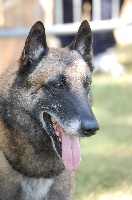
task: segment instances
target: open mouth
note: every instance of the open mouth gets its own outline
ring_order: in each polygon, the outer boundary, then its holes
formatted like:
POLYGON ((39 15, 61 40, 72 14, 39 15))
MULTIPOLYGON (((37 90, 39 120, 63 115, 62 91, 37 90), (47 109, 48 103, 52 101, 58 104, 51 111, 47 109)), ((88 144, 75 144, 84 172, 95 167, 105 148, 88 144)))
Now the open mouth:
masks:
POLYGON ((46 128, 49 135, 52 140, 53 144, 55 148, 55 149, 59 155, 60 156, 62 156, 62 138, 59 130, 57 121, 47 113, 45 111, 43 114, 43 118, 46 124, 46 128))
POLYGON ((44 112, 43 115, 43 119, 46 124, 46 128, 47 132, 51 139, 54 150, 56 151, 61 158, 64 165, 66 169, 70 171, 74 171, 79 167, 81 158, 80 147, 79 138, 75 136, 71 135, 65 131, 55 119, 48 114, 49 113, 44 112))

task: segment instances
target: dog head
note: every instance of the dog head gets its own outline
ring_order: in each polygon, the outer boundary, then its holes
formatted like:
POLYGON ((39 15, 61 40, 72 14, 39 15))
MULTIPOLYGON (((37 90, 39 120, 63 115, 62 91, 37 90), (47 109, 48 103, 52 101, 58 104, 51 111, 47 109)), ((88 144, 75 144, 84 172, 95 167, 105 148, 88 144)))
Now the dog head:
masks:
MULTIPOLYGON (((18 171, 27 175, 49 177, 61 173, 65 166, 70 171, 77 169, 80 162, 80 155, 79 138, 94 135, 99 128, 97 121, 91 109, 91 97, 90 88, 92 80, 91 77, 93 69, 92 58, 92 35, 90 27, 87 21, 83 21, 74 40, 68 47, 60 49, 49 49, 47 46, 44 26, 41 22, 37 22, 32 28, 26 41, 24 49, 20 60, 18 73, 12 88, 11 97, 12 105, 14 109, 11 109, 14 117, 10 116, 10 123, 15 124, 14 130, 16 134, 15 141, 18 138, 17 144, 20 149, 24 148, 23 153, 23 159, 17 158, 17 163, 19 159, 19 165, 8 157, 9 162, 13 164, 18 171), (28 156, 33 159, 30 161, 30 170, 28 167, 26 156, 28 156)), ((9 108, 8 110, 7 116, 9 116, 9 108)))

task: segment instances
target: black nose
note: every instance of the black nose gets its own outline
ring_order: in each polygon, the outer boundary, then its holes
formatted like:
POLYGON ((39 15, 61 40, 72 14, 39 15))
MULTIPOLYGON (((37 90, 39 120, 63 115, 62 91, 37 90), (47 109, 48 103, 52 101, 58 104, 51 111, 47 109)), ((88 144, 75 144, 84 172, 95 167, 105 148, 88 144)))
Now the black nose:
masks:
POLYGON ((82 125, 81 130, 81 131, 83 135, 88 137, 89 136, 96 134, 96 131, 99 130, 99 126, 97 122, 93 123, 86 123, 82 125))

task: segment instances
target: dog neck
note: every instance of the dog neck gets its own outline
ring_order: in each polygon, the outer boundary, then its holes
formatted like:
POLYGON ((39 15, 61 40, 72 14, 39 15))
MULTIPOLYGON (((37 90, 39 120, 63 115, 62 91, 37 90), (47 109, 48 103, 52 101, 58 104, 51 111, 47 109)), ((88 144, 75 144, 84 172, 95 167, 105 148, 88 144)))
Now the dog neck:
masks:
POLYGON ((40 200, 45 197, 45 199, 49 191, 51 186, 52 186, 53 182, 53 180, 51 179, 47 179, 39 178, 41 179, 28 178, 24 178, 22 182, 22 188, 24 192, 25 200, 37 199, 40 200))
MULTIPOLYGON (((20 174, 11 167, 11 166, 6 159, 2 151, 0 151, 0 159, 1 163, 0 168, 0 174, 3 178, 1 179, 5 180, 4 176, 5 177, 8 177, 8 182, 9 180, 10 185, 14 184, 19 186, 20 187, 22 192, 22 196, 24 196, 24 199, 27 200, 35 199, 40 200, 43 198, 47 198, 46 197, 53 183, 53 181, 52 179, 48 179, 40 178, 38 179, 26 177, 20 174)), ((9 189, 10 191, 10 186, 7 186, 9 189)))

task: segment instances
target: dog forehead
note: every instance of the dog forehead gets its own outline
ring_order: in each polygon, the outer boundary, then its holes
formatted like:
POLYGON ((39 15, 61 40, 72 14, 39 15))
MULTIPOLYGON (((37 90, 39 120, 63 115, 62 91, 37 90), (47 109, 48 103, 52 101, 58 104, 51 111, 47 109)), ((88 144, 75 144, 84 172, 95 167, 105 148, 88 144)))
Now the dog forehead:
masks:
POLYGON ((55 72, 57 69, 57 74, 63 74, 67 77, 73 77, 77 79, 79 79, 79 77, 86 76, 91 76, 91 74, 90 70, 88 66, 80 54, 75 50, 70 51, 69 49, 65 48, 63 49, 57 49, 57 51, 52 50, 50 58, 53 58, 51 62, 52 64, 54 63, 55 72))
MULTIPOLYGON (((76 50, 72 50, 72 51, 68 49, 59 49, 55 54, 53 53, 55 61, 55 62, 57 65, 58 67, 62 67, 63 70, 72 69, 73 66, 73 70, 81 70, 83 73, 84 69, 84 68, 88 70, 88 69, 87 65, 82 57, 76 50), (61 66, 59 66, 58 65, 59 64, 61 64, 61 66)), ((53 57, 52 55, 51 58, 53 57)))
POLYGON ((74 60, 70 66, 66 67, 65 68, 65 72, 66 76, 73 77, 77 77, 77 78, 85 76, 91 76, 91 73, 87 65, 83 59, 81 58, 77 58, 79 59, 74 60))
POLYGON ((75 77, 77 78, 88 75, 89 77, 91 74, 90 70, 89 68, 81 56, 77 51, 73 50, 71 51, 65 48, 63 50, 63 48, 61 49, 50 49, 46 57, 43 58, 34 71, 29 77, 30 79, 39 83, 46 82, 56 76, 60 74, 63 74, 67 76, 67 77, 71 77, 70 76, 75 79, 75 77))

